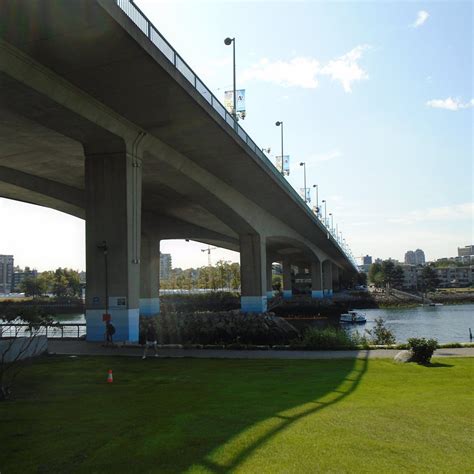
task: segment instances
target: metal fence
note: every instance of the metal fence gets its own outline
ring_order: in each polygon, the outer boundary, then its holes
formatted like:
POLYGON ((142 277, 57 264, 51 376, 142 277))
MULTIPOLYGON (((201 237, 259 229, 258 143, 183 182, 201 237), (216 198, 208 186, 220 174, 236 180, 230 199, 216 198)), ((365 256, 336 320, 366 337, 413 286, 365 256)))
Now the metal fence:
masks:
MULTIPOLYGON (((79 339, 86 336, 86 324, 82 323, 67 323, 51 326, 43 326, 37 330, 33 330, 33 335, 44 335, 48 338, 63 339, 79 339)), ((29 329, 28 324, 10 324, 0 324, 0 338, 19 337, 30 337, 32 334, 29 329)))
MULTIPOLYGON (((150 40, 168 60, 182 75, 219 114, 225 121, 261 160, 267 161, 270 165, 274 165, 234 118, 194 72, 192 69, 153 25, 146 16, 134 2, 133 0, 115 0, 117 4, 125 13, 150 40)), ((351 256, 339 243, 333 236, 334 243, 355 267, 356 265, 351 256)), ((303 200, 299 194, 283 179, 283 183, 289 192, 298 198, 303 200)), ((325 226, 320 220, 316 218, 317 222, 325 226)))

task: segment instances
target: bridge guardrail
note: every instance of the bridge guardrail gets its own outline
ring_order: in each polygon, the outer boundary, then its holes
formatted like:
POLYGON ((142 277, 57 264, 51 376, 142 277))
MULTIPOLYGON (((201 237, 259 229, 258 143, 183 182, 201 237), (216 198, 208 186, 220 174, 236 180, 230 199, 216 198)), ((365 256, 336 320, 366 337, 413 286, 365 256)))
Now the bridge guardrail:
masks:
MULTIPOLYGON (((44 335, 48 338, 63 339, 80 339, 86 335, 86 323, 65 323, 52 326, 45 326, 40 328, 36 335, 44 335)), ((14 323, 10 324, 8 323, 0 324, 0 338, 21 337, 29 337, 30 335, 28 324, 14 323)))
MULTIPOLYGON (((225 121, 251 149, 260 159, 267 161, 274 166, 261 149, 244 130, 222 104, 200 79, 192 69, 161 34, 136 4, 131 0, 114 0, 120 8, 137 26, 161 52, 201 95, 221 116, 225 121)), ((352 257, 332 234, 329 228, 316 217, 317 222, 321 223, 332 237, 336 246, 340 249, 350 262, 357 268, 354 260, 352 257)), ((292 187, 288 185, 289 190, 300 199, 303 200, 292 187)))

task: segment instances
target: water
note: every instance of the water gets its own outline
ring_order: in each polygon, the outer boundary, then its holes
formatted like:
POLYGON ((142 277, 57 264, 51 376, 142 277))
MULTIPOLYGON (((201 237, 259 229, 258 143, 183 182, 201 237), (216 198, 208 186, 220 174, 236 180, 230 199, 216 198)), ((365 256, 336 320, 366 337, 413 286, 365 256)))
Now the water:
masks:
MULTIPOLYGON (((465 305, 451 305, 435 307, 420 307, 405 309, 375 309, 359 310, 366 314, 367 323, 362 325, 344 325, 350 333, 357 330, 361 333, 366 329, 371 329, 375 326, 374 319, 381 316, 386 322, 386 326, 393 331, 397 341, 401 343, 406 342, 408 338, 417 337, 436 338, 440 343, 455 342, 469 342, 469 327, 474 331, 474 303, 465 305)), ((85 323, 84 314, 77 314, 57 315, 56 319, 62 323, 85 323)), ((295 321, 290 322, 301 329, 310 325, 319 327, 327 324, 327 321, 301 321, 303 327, 295 321)))
POLYGON ((375 309, 359 310, 366 314, 367 323, 362 325, 345 325, 350 333, 357 330, 361 333, 366 329, 372 329, 375 325, 374 319, 381 316, 385 321, 386 327, 393 331, 397 342, 404 343, 408 338, 415 337, 436 338, 440 343, 457 342, 470 342, 469 335, 469 327, 474 332, 474 303, 466 305, 453 305, 433 307, 419 307, 407 309, 375 309))

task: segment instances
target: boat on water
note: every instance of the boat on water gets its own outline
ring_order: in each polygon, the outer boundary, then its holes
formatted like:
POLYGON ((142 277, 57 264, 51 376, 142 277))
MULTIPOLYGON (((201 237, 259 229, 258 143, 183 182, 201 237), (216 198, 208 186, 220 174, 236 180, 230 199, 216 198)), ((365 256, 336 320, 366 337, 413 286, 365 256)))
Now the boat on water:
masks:
POLYGON ((443 303, 431 303, 427 306, 435 306, 435 307, 439 306, 443 306, 443 303))
POLYGON ((341 314, 340 318, 340 322, 342 323, 357 324, 362 324, 367 322, 365 313, 360 312, 353 310, 351 310, 347 313, 341 314))

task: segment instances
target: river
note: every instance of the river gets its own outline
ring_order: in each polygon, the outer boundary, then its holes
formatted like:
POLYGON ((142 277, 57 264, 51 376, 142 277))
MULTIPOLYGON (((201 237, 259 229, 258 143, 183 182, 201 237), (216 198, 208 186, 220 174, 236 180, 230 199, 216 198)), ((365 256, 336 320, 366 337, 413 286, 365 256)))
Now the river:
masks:
MULTIPOLYGON (((367 323, 363 325, 346 326, 349 332, 358 331, 362 334, 365 329, 372 329, 375 324, 375 318, 381 317, 386 321, 386 325, 395 335, 397 342, 402 343, 406 342, 408 338, 417 337, 436 338, 440 343, 457 342, 470 342, 469 335, 469 327, 474 332, 474 304, 464 304, 462 305, 451 305, 432 307, 428 306, 402 309, 373 309, 359 310, 367 315, 367 323)), ((57 320, 63 323, 85 323, 85 318, 83 314, 69 314, 67 315, 57 315, 57 320)), ((304 326, 315 325, 319 326, 329 324, 320 320, 315 324, 308 321, 301 321, 296 325, 300 330, 304 326)))

